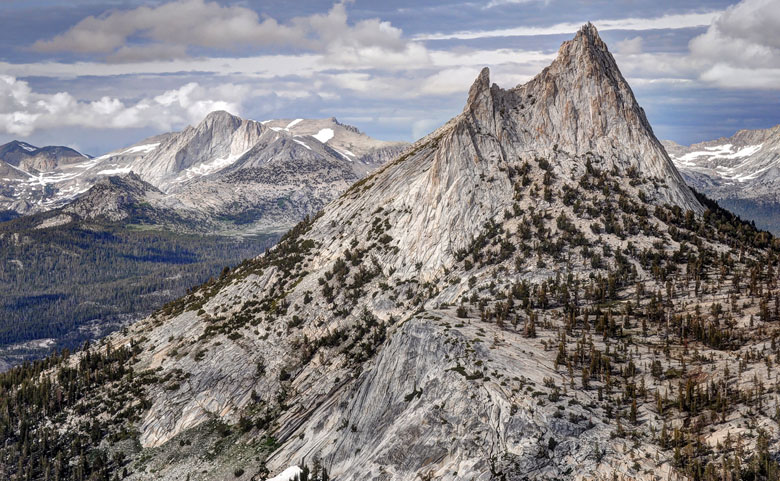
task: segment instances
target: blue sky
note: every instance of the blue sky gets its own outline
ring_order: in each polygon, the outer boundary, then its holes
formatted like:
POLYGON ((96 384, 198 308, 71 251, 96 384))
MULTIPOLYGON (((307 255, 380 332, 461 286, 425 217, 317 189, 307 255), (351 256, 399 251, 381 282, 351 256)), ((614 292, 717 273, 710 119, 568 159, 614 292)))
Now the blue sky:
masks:
POLYGON ((197 123, 209 111, 221 108, 252 119, 336 116, 378 138, 412 140, 434 129, 462 109, 468 87, 483 66, 490 66, 493 81, 506 88, 525 82, 551 62, 561 42, 569 39, 581 24, 592 20, 606 41, 654 127, 658 137, 688 143, 729 135, 742 128, 766 128, 780 122, 780 0, 702 1, 565 1, 561 0, 413 1, 292 1, 276 0, 212 1, 206 0, 98 1, 5 0, 0 9, 0 141, 21 138, 37 145, 66 144, 93 155, 131 144, 147 136, 197 123))

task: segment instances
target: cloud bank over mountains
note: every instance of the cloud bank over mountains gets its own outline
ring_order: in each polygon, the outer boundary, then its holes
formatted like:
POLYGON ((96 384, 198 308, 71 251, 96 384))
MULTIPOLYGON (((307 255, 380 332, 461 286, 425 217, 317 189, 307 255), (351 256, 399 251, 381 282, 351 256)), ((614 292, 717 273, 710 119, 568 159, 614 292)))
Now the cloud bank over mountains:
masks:
POLYGON ((561 40, 591 19, 611 44, 622 71, 636 89, 655 125, 691 136, 680 141, 704 139, 715 125, 693 129, 694 113, 682 127, 685 114, 669 115, 670 109, 696 98, 714 108, 712 89, 730 92, 729 121, 742 128, 734 94, 746 99, 751 92, 759 105, 776 104, 780 85, 780 12, 774 0, 744 0, 730 5, 727 0, 706 3, 680 2, 677 8, 658 8, 642 1, 620 19, 612 8, 583 10, 575 1, 503 1, 479 6, 434 0, 407 6, 403 1, 394 9, 374 1, 301 4, 293 14, 278 3, 176 0, 152 3, 137 1, 129 7, 93 12, 57 27, 34 32, 32 40, 11 46, 0 62, 0 137, 24 137, 64 127, 103 130, 137 128, 172 130, 197 121, 210 110, 223 109, 249 117, 337 116, 362 126, 374 136, 411 140, 455 113, 467 88, 482 66, 491 66, 495 81, 504 87, 524 82, 554 57, 561 40))
POLYGON ((125 103, 119 99, 105 96, 93 101, 80 101, 67 92, 49 94, 35 93, 28 83, 9 76, 0 76, 0 125, 6 133, 23 137, 30 135, 37 129, 53 127, 75 126, 98 129, 110 128, 117 129, 145 127, 151 126, 164 131, 183 124, 199 122, 210 111, 221 110, 239 112, 242 99, 248 92, 248 87, 225 84, 215 88, 205 88, 195 83, 189 83, 178 89, 167 91, 159 95, 130 104, 125 103))

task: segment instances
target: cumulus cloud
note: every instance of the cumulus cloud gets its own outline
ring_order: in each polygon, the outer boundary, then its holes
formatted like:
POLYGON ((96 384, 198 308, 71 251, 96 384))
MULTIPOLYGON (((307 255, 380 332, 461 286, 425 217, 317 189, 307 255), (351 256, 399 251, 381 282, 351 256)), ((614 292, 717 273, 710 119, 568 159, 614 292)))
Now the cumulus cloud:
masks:
POLYGON ((616 46, 617 53, 625 55, 636 55, 642 53, 643 39, 638 36, 631 39, 626 39, 617 43, 616 46))
POLYGON ((325 54, 328 60, 337 64, 352 65, 368 64, 378 66, 402 63, 406 61, 426 61, 427 52, 422 45, 405 39, 401 30, 380 19, 365 19, 350 25, 345 3, 337 3, 326 13, 294 18, 283 24, 270 17, 260 18, 257 12, 242 6, 226 6, 203 0, 176 0, 156 6, 142 6, 129 10, 115 10, 99 16, 88 16, 65 32, 52 38, 35 42, 32 46, 33 50, 50 53, 65 52, 100 56, 109 62, 135 62, 159 59, 166 60, 187 57, 191 47, 214 49, 228 49, 243 48, 258 49, 282 46, 325 54))
POLYGON ((780 12, 776 0, 744 0, 729 8, 710 25, 705 33, 691 40, 689 45, 692 58, 706 62, 710 66, 701 74, 701 79, 719 86, 776 89, 780 89, 780 38, 776 34, 780 29, 780 12))
POLYGON ((0 78, 0 132, 24 137, 33 133, 36 129, 73 126, 92 128, 114 128, 118 129, 144 127, 153 127, 165 130, 181 125, 200 121, 207 113, 216 110, 225 110, 238 114, 241 109, 241 101, 249 92, 245 86, 228 84, 210 88, 204 87, 196 83, 189 83, 177 89, 167 91, 159 95, 128 104, 116 98, 106 97, 91 101, 80 101, 67 92, 50 94, 35 92, 28 83, 3 74, 0 78))
POLYGON ((43 52, 114 53, 126 45, 130 37, 135 36, 166 44, 180 46, 192 45, 206 47, 227 48, 239 45, 293 43, 302 39, 297 27, 279 25, 274 19, 268 18, 262 21, 253 10, 239 6, 222 6, 215 2, 206 2, 202 0, 178 0, 153 7, 143 6, 130 10, 115 10, 99 16, 86 17, 67 31, 48 40, 40 40, 33 45, 33 49, 43 52))

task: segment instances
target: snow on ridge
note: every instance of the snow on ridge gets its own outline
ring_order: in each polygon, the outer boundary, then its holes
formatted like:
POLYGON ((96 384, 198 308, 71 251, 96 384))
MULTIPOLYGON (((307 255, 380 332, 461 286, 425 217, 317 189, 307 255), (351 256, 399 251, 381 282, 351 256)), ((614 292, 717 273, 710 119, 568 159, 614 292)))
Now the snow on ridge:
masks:
POLYGON ((223 169, 231 165, 249 151, 250 149, 222 158, 217 158, 210 161, 204 162, 198 165, 190 167, 182 172, 173 182, 179 182, 200 176, 200 177, 205 176, 223 169))
POLYGON ((37 150, 39 150, 38 149, 31 145, 23 142, 21 142, 19 143, 20 147, 21 147, 29 152, 33 152, 37 150))
POLYGON ((99 171, 96 175, 110 175, 125 174, 130 172, 132 168, 128 167, 121 167, 123 168, 108 169, 99 171))
POLYGON ((732 144, 725 144, 723 145, 704 147, 705 150, 712 151, 721 151, 725 150, 726 152, 730 152, 733 146, 732 144))
POLYGON ((348 151, 346 151, 347 153, 341 151, 336 149, 334 149, 335 151, 345 159, 348 161, 352 162, 353 160, 353 159, 349 157, 348 153, 350 152, 348 151))
POLYGON ((296 476, 300 476, 303 471, 300 467, 294 465, 289 467, 283 471, 279 474, 271 478, 267 478, 266 481, 289 481, 294 480, 296 476))
POLYGON ((145 144, 131 147, 122 151, 118 152, 112 152, 102 155, 98 157, 94 157, 89 160, 96 162, 120 155, 136 153, 141 153, 145 154, 150 152, 156 149, 161 143, 153 143, 151 144, 145 144))
POLYGON ((743 147, 735 151, 732 144, 719 145, 721 146, 705 147, 705 151, 697 151, 686 153, 676 159, 682 162, 690 162, 700 157, 706 157, 706 160, 731 160, 751 156, 761 150, 764 144, 748 145, 743 147))
POLYGON ((299 118, 292 121, 286 126, 284 130, 288 130, 302 121, 303 121, 303 119, 299 118))
POLYGON ((311 136, 319 141, 324 144, 333 138, 335 134, 332 128, 328 128, 321 129, 317 134, 311 136))
POLYGON ((39 173, 37 176, 27 173, 30 177, 24 183, 30 186, 39 186, 43 187, 47 184, 55 184, 61 182, 72 180, 81 175, 81 173, 58 172, 39 173))
POLYGON ((768 166, 746 175, 742 175, 733 177, 733 179, 738 181, 739 182, 744 182, 748 180, 752 180, 756 178, 761 174, 771 168, 771 166, 768 166))
POLYGON ((147 144, 131 147, 119 153, 118 155, 133 153, 148 153, 156 149, 161 143, 153 143, 151 144, 147 144))
POLYGON ((311 150, 313 150, 308 145, 301 141, 296 139, 293 139, 293 141, 305 147, 306 149, 311 150))

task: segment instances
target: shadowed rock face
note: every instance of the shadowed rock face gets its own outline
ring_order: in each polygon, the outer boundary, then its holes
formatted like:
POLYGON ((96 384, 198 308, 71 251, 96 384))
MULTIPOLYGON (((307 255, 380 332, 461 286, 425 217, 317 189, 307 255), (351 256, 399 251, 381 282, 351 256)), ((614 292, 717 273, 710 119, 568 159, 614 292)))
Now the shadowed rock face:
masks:
POLYGON ((102 218, 114 222, 127 218, 130 214, 126 208, 135 207, 153 197, 157 197, 162 195, 161 191, 131 172, 123 176, 110 176, 99 181, 86 193, 65 207, 61 211, 75 214, 84 219, 91 219, 102 218))

